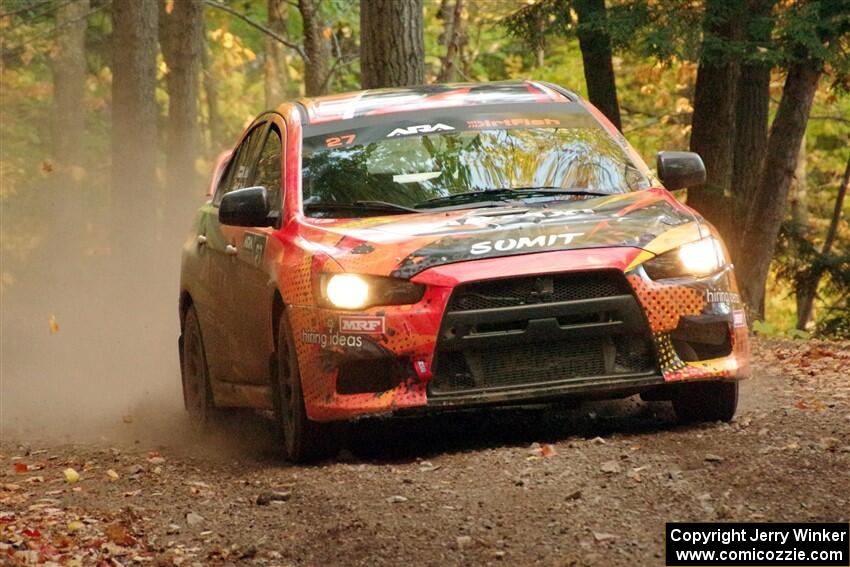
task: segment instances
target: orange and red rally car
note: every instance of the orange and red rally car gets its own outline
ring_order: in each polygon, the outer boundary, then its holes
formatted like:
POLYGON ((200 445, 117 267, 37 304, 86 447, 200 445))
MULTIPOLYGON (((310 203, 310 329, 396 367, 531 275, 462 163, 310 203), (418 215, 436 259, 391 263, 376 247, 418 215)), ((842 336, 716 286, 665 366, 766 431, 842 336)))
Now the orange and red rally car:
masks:
POLYGON ((243 407, 273 410, 282 428, 286 456, 294 460, 317 456, 333 446, 332 422, 367 415, 494 404, 533 403, 571 397, 617 397, 640 394, 649 399, 672 399, 678 416, 687 420, 731 420, 737 405, 737 380, 748 375, 747 325, 729 257, 715 229, 667 191, 700 183, 706 177, 700 157, 686 152, 660 152, 656 178, 618 130, 592 105, 559 86, 538 82, 504 82, 374 90, 299 100, 260 115, 219 163, 205 203, 184 246, 180 300, 182 373, 185 403, 194 420, 204 424, 218 408, 243 407))

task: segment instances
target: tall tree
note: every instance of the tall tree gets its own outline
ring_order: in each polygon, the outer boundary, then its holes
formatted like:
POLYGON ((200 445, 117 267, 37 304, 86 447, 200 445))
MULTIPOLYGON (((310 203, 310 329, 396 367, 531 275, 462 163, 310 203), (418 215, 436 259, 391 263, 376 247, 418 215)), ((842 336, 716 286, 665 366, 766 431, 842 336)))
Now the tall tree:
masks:
POLYGON ((318 0, 298 0, 298 6, 302 19, 304 42, 303 51, 305 59, 305 91, 307 96, 315 96, 327 93, 330 74, 330 66, 331 46, 329 40, 325 35, 325 28, 319 10, 318 0))
POLYGON ((734 115, 735 120, 731 188, 736 208, 747 203, 755 191, 767 147, 769 121, 770 79, 772 65, 763 54, 769 49, 774 22, 772 12, 776 0, 747 0, 745 14, 743 18, 743 38, 746 54, 741 64, 737 85, 734 115))
MULTIPOLYGON (((270 37, 265 37, 264 81, 265 103, 266 108, 274 108, 282 102, 285 96, 287 88, 287 67, 285 58, 284 47, 281 43, 270 37)), ((281 35, 285 34, 285 21, 288 4, 281 0, 268 0, 267 4, 268 22, 268 28, 281 35)))
POLYGON ((621 122, 613 64, 611 41, 606 28, 606 13, 605 0, 574 0, 573 4, 578 17, 577 33, 583 61, 584 73, 589 99, 617 128, 621 130, 621 122))
POLYGON ((424 83, 424 50, 423 7, 422 0, 360 0, 360 18, 361 40, 360 49, 361 83, 363 89, 385 87, 415 85, 424 83))
POLYGON ((845 45, 850 25, 844 0, 792 4, 787 7, 786 26, 778 36, 787 64, 787 73, 782 95, 770 131, 765 156, 754 192, 747 198, 741 246, 747 252, 746 261, 739 264, 739 275, 745 300, 757 317, 763 317, 766 280, 787 206, 787 199, 799 156, 817 86, 827 65, 838 78, 850 71, 850 62, 845 45))
POLYGON ((85 129, 84 95, 85 91, 86 69, 85 38, 87 22, 86 17, 90 9, 89 0, 79 0, 58 5, 55 16, 58 35, 55 53, 52 62, 55 116, 53 122, 54 160, 63 174, 56 177, 54 184, 51 215, 54 228, 63 235, 55 240, 57 253, 64 256, 79 252, 83 210, 81 188, 78 177, 83 160, 83 140, 85 129))
POLYGON ((804 331, 812 317, 814 301, 821 279, 826 271, 827 264, 838 234, 838 227, 842 214, 850 180, 850 155, 848 159, 839 188, 831 219, 819 256, 811 266, 797 277, 796 294, 797 320, 796 328, 804 331))
POLYGON ((221 113, 219 108, 218 89, 218 83, 213 65, 212 56, 210 52, 209 46, 205 45, 202 52, 203 86, 203 91, 206 99, 208 142, 207 151, 218 151, 225 142, 223 138, 221 113))
POLYGON ((86 18, 90 8, 89 0, 76 0, 70 3, 65 2, 58 5, 56 11, 57 44, 52 64, 55 106, 53 139, 55 144, 55 159, 59 164, 80 165, 82 158, 82 140, 85 128, 85 115, 83 111, 83 99, 85 90, 86 68, 85 48, 86 18))
MULTIPOLYGON (((157 121, 157 108, 155 96, 156 77, 158 0, 120 0, 112 3, 113 30, 112 35, 112 157, 112 197, 114 234, 129 234, 126 244, 134 248, 133 252, 143 255, 149 249, 155 212, 157 121)), ((125 254, 129 259, 134 254, 125 254)))
POLYGON ((168 119, 166 129, 166 227, 180 227, 180 220, 187 217, 196 198, 199 179, 195 167, 195 162, 199 154, 200 131, 198 106, 204 41, 204 27, 203 0, 180 0, 175 2, 161 2, 160 19, 160 42, 167 69, 165 77, 168 96, 168 119))
POLYGON ((442 83, 454 80, 455 64, 455 59, 461 47, 463 36, 465 32, 465 23, 463 17, 463 0, 455 0, 452 6, 448 0, 443 0, 438 13, 438 18, 442 19, 444 27, 440 38, 445 50, 445 54, 441 59, 441 66, 437 81, 442 83))
POLYGON ((777 236, 784 217, 788 193, 792 178, 797 166, 800 145, 804 135, 817 85, 823 70, 823 62, 816 59, 808 59, 796 63, 789 69, 779 106, 770 131, 767 150, 758 185, 747 207, 742 242, 748 254, 747 261, 739 266, 739 278, 742 283, 744 298, 748 306, 760 317, 764 315, 764 290, 769 267, 775 251, 777 236))
POLYGON ((737 3, 724 0, 706 0, 703 27, 704 33, 694 95, 690 149, 701 156, 705 164, 707 176, 705 184, 688 190, 688 204, 694 207, 718 228, 724 234, 728 233, 729 222, 727 193, 730 189, 733 159, 735 92, 737 67, 730 56, 727 45, 735 38, 735 24, 738 16, 737 3))

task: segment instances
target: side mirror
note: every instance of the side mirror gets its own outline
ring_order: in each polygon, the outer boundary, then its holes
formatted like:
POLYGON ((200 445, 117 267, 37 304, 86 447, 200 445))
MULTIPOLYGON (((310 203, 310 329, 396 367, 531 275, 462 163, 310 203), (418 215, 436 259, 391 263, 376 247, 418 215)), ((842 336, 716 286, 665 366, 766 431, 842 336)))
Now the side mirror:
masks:
POLYGON ((701 158, 697 153, 680 151, 662 151, 657 154, 657 174, 664 185, 669 191, 699 185, 706 181, 706 172, 704 164, 701 158))
POLYGON ((219 222, 226 225, 256 227, 272 226, 275 220, 270 217, 270 207, 268 199, 268 193, 265 187, 258 186, 235 190, 225 194, 221 200, 218 214, 219 222))

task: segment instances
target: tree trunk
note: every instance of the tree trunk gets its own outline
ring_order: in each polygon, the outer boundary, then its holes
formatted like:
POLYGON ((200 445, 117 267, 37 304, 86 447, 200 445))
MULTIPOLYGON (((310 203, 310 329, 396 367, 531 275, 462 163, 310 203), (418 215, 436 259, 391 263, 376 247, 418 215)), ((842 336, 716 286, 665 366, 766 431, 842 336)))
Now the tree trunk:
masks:
MULTIPOLYGON (((812 317, 814 300, 817 294, 817 290, 824 270, 820 266, 816 269, 812 269, 798 286, 796 295, 797 303, 797 317, 796 328, 804 331, 812 317)), ((821 252, 822 259, 825 260, 830 253, 835 240, 850 180, 850 159, 849 157, 838 192, 832 217, 821 252)))
POLYGON ((703 25, 704 36, 694 95, 690 150, 700 154, 705 164, 707 176, 705 184, 688 189, 688 204, 697 210, 731 240, 732 236, 729 221, 727 192, 730 187, 733 158, 732 145, 735 138, 735 125, 733 116, 737 67, 718 45, 732 40, 735 35, 734 23, 735 16, 730 4, 722 0, 707 0, 703 25))
POLYGON ((330 44, 323 34, 324 29, 318 9, 318 2, 314 0, 299 0, 298 4, 303 24, 305 63, 305 90, 307 96, 325 95, 328 91, 330 44))
POLYGON ((746 209, 746 221, 743 228, 742 249, 747 251, 746 261, 738 266, 739 280, 742 284, 744 299, 757 318, 763 317, 765 285, 769 268, 775 249, 776 240, 784 216, 789 188, 797 165, 800 145, 804 135, 815 92, 822 70, 822 63, 812 60, 805 60, 792 65, 786 79, 781 100, 770 131, 766 156, 757 188, 746 209))
POLYGON ((54 154, 57 165, 80 165, 83 158, 83 138, 85 127, 85 114, 83 107, 86 74, 85 37, 87 22, 85 18, 89 11, 89 0, 78 0, 71 3, 62 3, 57 7, 56 14, 57 43, 52 68, 53 72, 55 109, 54 118, 54 154))
POLYGON ((360 48, 361 82, 363 89, 386 87, 415 85, 424 83, 424 51, 423 8, 422 0, 361 0, 360 7, 361 42, 360 48))
POLYGON ((808 188, 806 172, 806 155, 805 138, 801 143, 797 164, 791 184, 789 188, 789 203, 791 211, 791 218, 800 234, 804 236, 809 232, 808 228, 809 218, 808 195, 808 188))
MULTIPOLYGON (((799 238, 808 238, 809 232, 809 214, 807 194, 806 161, 805 137, 801 144, 795 173, 789 188, 789 204, 792 223, 791 228, 799 238)), ((812 278, 820 279, 820 274, 816 274, 814 266, 809 265, 797 274, 795 285, 795 298, 797 318, 796 328, 804 331, 811 317, 813 301, 816 292, 817 282, 812 278)))
POLYGON ((113 30, 112 37, 113 62, 112 67, 112 199, 113 243, 125 247, 115 251, 129 263, 145 254, 152 255, 151 242, 154 237, 157 142, 157 107, 155 97, 157 53, 158 0, 119 0, 112 3, 113 30))
POLYGON ((80 251, 80 239, 82 235, 84 205, 82 199, 80 179, 84 156, 85 113, 83 104, 86 78, 85 35, 87 23, 85 16, 89 13, 89 0, 80 0, 70 4, 66 3, 59 5, 56 12, 57 46, 52 63, 55 111, 53 120, 54 160, 59 171, 55 178, 52 194, 51 212, 52 228, 59 236, 53 240, 59 256, 77 255, 80 251))
POLYGON ((437 81, 442 83, 454 81, 454 73, 455 59, 460 47, 461 37, 463 33, 463 0, 455 0, 452 11, 443 8, 447 5, 445 1, 441 7, 441 11, 444 23, 443 42, 445 49, 445 55, 441 61, 441 69, 437 81))
MULTIPOLYGON (((263 67, 264 71, 265 99, 265 108, 270 109, 275 108, 282 103, 286 95, 287 88, 287 70, 283 46, 275 39, 267 37, 265 41, 266 56, 263 67)), ((285 35, 285 12, 288 5, 282 0, 268 0, 267 8, 268 14, 268 27, 278 34, 285 35)))
POLYGON ((596 106, 617 128, 621 130, 621 122, 612 57, 610 38, 604 27, 606 16, 605 0, 576 0, 574 4, 579 23, 577 32, 583 61, 584 73, 590 102, 596 106))
POLYGON ((198 105, 200 85, 199 81, 204 43, 204 33, 203 0, 180 0, 170 4, 172 13, 167 13, 165 1, 161 3, 160 20, 160 41, 165 62, 167 67, 166 84, 169 100, 166 133, 166 169, 165 228, 182 231, 194 205, 198 203, 200 181, 194 165, 199 154, 199 120, 198 105))
MULTIPOLYGON (((735 105, 735 138, 733 146, 733 161, 731 187, 735 202, 741 206, 749 202, 756 189, 767 146, 769 119, 769 94, 771 65, 763 62, 745 60, 740 66, 735 105)), ((754 52, 758 46, 765 46, 770 42, 773 25, 773 19, 771 12, 776 0, 748 0, 744 26, 744 38, 750 46, 750 51, 754 52)))
POLYGON ((203 87, 206 98, 208 129, 209 151, 210 155, 215 155, 222 149, 221 146, 224 143, 221 126, 221 116, 219 110, 217 86, 217 81, 215 77, 210 54, 208 46, 204 46, 202 53, 203 79, 203 87))

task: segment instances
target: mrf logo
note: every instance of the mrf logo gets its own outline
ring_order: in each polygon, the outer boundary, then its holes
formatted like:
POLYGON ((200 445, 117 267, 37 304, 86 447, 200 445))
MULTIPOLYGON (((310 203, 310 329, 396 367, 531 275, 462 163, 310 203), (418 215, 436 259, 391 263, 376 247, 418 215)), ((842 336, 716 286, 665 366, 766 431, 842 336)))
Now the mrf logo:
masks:
POLYGON ((456 129, 451 126, 440 123, 435 124, 427 124, 408 126, 410 127, 397 128, 391 131, 387 136, 388 137, 404 136, 418 134, 424 134, 442 131, 452 131, 456 129))
POLYGON ((340 316, 339 321, 339 330, 341 333, 364 334, 383 334, 385 329, 384 326, 384 317, 362 316, 340 316))

